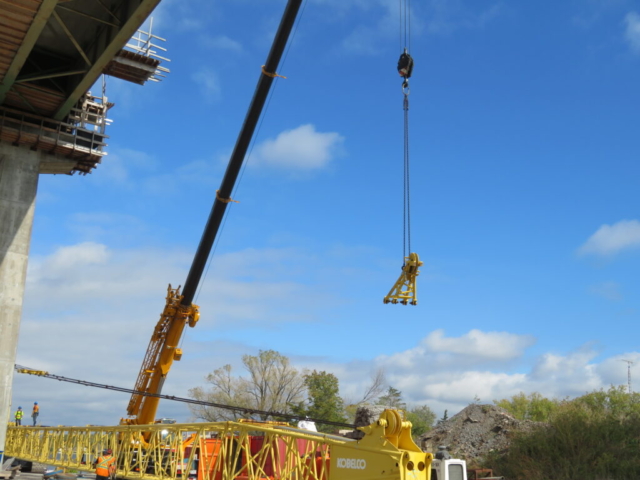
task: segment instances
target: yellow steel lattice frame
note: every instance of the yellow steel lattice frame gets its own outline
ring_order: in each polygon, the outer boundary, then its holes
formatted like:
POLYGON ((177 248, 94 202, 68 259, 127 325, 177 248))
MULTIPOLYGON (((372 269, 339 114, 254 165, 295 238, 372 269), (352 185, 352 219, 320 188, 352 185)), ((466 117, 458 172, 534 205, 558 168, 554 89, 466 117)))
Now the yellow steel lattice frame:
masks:
POLYGON ((186 473, 197 469, 198 480, 374 480, 430 480, 431 454, 422 452, 411 439, 411 424, 403 420, 397 411, 387 410, 376 423, 361 429, 365 436, 358 441, 338 436, 310 432, 296 428, 280 425, 233 422, 136 426, 126 425, 114 427, 8 427, 5 455, 78 471, 92 471, 92 462, 106 448, 112 448, 117 459, 117 477, 122 478, 156 480, 186 478, 186 473), (196 467, 196 455, 199 461, 196 467))
POLYGON ((417 253, 410 253, 409 257, 405 257, 405 262, 402 268, 402 272, 399 278, 389 292, 382 302, 386 304, 390 303, 395 304, 400 303, 404 305, 410 304, 417 305, 417 292, 416 279, 419 274, 419 268, 424 263, 420 261, 417 253))

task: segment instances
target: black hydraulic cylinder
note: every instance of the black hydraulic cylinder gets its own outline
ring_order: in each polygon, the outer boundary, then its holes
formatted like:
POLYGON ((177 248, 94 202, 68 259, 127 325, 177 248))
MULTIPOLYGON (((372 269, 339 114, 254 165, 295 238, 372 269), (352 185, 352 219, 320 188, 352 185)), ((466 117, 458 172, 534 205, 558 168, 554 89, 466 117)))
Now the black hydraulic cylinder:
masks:
MULTIPOLYGON (((266 100, 273 80, 273 76, 261 73, 255 92, 233 151, 220 187, 211 211, 182 292, 183 296, 182 305, 189 306, 192 302, 199 284, 207 261, 225 213, 228 202, 219 199, 229 199, 232 192, 266 100)), ((275 74, 297 16, 302 0, 289 0, 263 70, 271 74, 275 74)))

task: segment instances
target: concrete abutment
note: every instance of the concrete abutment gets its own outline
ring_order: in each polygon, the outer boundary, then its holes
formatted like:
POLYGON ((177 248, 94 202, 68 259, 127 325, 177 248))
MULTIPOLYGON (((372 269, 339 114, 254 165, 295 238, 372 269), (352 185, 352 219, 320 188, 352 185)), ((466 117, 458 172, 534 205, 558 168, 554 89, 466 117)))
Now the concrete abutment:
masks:
POLYGON ((45 155, 43 152, 13 146, 9 144, 0 143, 0 462, 5 445, 7 422, 12 416, 12 383, 18 342, 31 236, 40 166, 45 155))

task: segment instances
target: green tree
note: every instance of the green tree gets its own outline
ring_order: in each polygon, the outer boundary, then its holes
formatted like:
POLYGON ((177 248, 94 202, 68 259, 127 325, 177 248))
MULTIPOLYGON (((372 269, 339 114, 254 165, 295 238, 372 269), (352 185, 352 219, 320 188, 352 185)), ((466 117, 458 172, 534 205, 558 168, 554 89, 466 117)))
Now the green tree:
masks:
POLYGON ((507 453, 489 458, 485 466, 495 469, 494 473, 515 480, 577 480, 624 480, 640 478, 640 411, 638 394, 626 394, 624 387, 612 387, 607 391, 601 390, 592 392, 571 401, 567 400, 558 402, 547 423, 541 423, 533 430, 521 432, 514 437, 507 453))
POLYGON ((383 395, 379 397, 376 403, 378 405, 382 405, 391 407, 397 409, 406 410, 406 403, 402 399, 402 392, 390 386, 389 385, 387 392, 383 395))
POLYGON ((448 416, 448 411, 449 410, 445 409, 442 418, 438 419, 438 424, 439 424, 446 421, 449 417, 448 416))
POLYGON ((494 400, 494 404, 506 410, 516 418, 521 420, 548 421, 561 403, 556 399, 549 399, 536 392, 532 393, 527 396, 522 391, 518 394, 512 396, 510 400, 506 399, 498 401, 494 400))
MULTIPOLYGON (((226 365, 213 371, 205 378, 211 388, 196 387, 189 390, 190 396, 195 399, 210 402, 265 411, 273 411, 281 413, 290 413, 292 404, 296 404, 303 400, 305 387, 303 375, 296 369, 291 366, 288 358, 273 350, 260 351, 257 356, 243 355, 242 361, 248 376, 233 376, 233 371, 231 365, 226 365)), ((192 413, 197 419, 209 421, 235 420, 243 414, 225 409, 196 405, 188 405, 192 413)), ((259 420, 268 420, 270 415, 258 415, 259 420)))
MULTIPOLYGON (((307 400, 292 407, 292 411, 297 414, 313 418, 336 422, 346 422, 344 404, 342 399, 339 395, 339 381, 335 375, 324 371, 319 372, 315 371, 304 375, 304 381, 307 391, 307 400)), ((329 432, 337 429, 329 425, 319 424, 317 426, 318 431, 329 432)))
POLYGON ((436 418, 435 413, 426 405, 411 408, 406 414, 407 418, 412 424, 412 436, 416 438, 429 431, 432 427, 436 418))

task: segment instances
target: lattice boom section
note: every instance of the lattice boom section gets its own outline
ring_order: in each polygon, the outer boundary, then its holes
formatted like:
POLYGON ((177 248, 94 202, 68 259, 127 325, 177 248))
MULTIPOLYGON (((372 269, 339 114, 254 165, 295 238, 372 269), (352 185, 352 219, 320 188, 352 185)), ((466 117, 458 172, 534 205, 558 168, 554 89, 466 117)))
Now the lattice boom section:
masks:
MULTIPOLYGON (((269 479, 330 480, 331 450, 339 451, 351 447, 359 448, 356 441, 338 436, 319 434, 285 426, 229 422, 215 423, 105 427, 8 427, 5 455, 63 468, 92 471, 92 463, 105 448, 111 448, 117 459, 117 476, 135 479, 197 478, 197 480, 262 480, 269 479)), ((395 451, 381 451, 377 454, 388 458, 389 464, 397 466, 403 453, 395 451)), ((340 466, 353 469, 345 473, 364 473, 358 460, 344 460, 340 466)), ((398 470, 390 478, 400 478, 398 470)), ((339 457, 354 457, 340 453, 339 457)))

